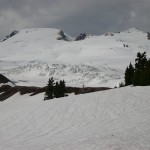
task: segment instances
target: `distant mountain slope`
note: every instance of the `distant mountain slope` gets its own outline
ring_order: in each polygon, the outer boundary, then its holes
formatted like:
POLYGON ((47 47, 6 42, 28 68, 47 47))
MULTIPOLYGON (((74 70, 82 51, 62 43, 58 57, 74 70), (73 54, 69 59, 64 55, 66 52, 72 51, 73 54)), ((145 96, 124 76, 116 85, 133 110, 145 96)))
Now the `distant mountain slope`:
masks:
MULTIPOLYGON (((65 73, 63 69, 59 69, 58 74, 61 74, 61 76, 57 75, 56 79, 57 78, 72 79, 71 80, 67 80, 67 84, 76 84, 72 81, 73 76, 75 79, 78 75, 78 81, 77 85, 81 86, 83 84, 97 86, 105 85, 108 86, 108 85, 112 87, 119 84, 120 81, 123 81, 123 75, 125 67, 131 62, 135 63, 134 62, 135 57, 137 52, 141 52, 146 51, 149 56, 150 54, 150 42, 147 38, 147 34, 135 28, 127 30, 123 32, 117 33, 106 34, 98 36, 88 36, 83 40, 79 41, 69 40, 71 41, 58 40, 60 30, 56 29, 46 28, 35 28, 31 29, 25 29, 19 32, 19 33, 3 42, 0 43, 0 73, 7 74, 9 78, 13 78, 22 85, 26 83, 33 85, 38 83, 41 84, 46 82, 50 76, 55 74, 47 71, 54 72, 56 69, 52 71, 53 67, 52 66, 56 64, 66 66, 65 73), (97 74, 101 73, 103 77, 99 78, 99 74, 96 79, 95 75, 87 78, 86 73, 90 75, 90 71, 85 72, 81 65, 85 65, 88 69, 88 66, 96 68, 98 70, 97 74), (67 67, 69 71, 71 67, 77 66, 77 70, 81 70, 83 72, 78 74, 75 73, 75 76, 73 74, 68 78, 67 75, 67 67), (114 72, 109 74, 110 78, 106 78, 108 72, 98 68, 103 67, 107 70, 115 70, 115 76, 120 76, 113 79, 111 77, 114 76, 114 72), (45 72, 44 74, 44 70, 40 71, 42 66, 31 68, 36 64, 46 64, 45 72), (30 73, 30 78, 23 78, 27 75, 24 73, 25 68, 29 68, 30 73), (43 79, 38 80, 41 76, 43 74, 43 79), (25 82, 21 82, 18 80, 25 80, 25 82), (22 71, 19 69, 22 68, 22 71), (37 76, 37 79, 34 77, 37 76), (15 72, 13 72, 15 68, 15 72)), ((70 39, 74 39, 72 38, 66 34, 70 39)), ((70 72, 68 72, 69 77, 70 72)))

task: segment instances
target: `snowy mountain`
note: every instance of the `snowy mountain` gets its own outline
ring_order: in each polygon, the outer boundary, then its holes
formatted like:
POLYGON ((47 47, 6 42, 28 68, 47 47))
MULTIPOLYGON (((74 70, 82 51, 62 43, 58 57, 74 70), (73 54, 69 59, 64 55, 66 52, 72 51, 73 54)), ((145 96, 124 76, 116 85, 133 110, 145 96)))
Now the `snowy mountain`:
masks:
POLYGON ((68 97, 46 101, 43 101, 44 93, 31 97, 27 95, 22 96, 18 93, 7 100, 0 103, 0 149, 3 150, 149 150, 150 148, 150 93, 149 95, 150 87, 125 87, 111 90, 76 96, 72 95, 68 97))
POLYGON ((65 79, 67 85, 76 86, 82 86, 83 84, 86 86, 106 86, 113 87, 123 81, 124 75, 124 71, 127 66, 130 62, 134 63, 137 52, 141 52, 146 51, 150 57, 150 42, 147 38, 147 34, 135 28, 123 32, 115 33, 107 33, 103 35, 97 36, 87 36, 84 40, 78 41, 72 40, 75 39, 64 33, 69 41, 65 40, 60 40, 60 30, 56 29, 46 28, 34 28, 32 29, 25 29, 20 31, 15 35, 9 38, 5 41, 0 43, 0 73, 4 74, 15 82, 19 85, 32 85, 45 86, 47 83, 49 77, 53 76, 57 80, 61 79, 65 79))
MULTIPOLYGON (((0 94, 2 102, 0 102, 0 149, 5 150, 94 150, 150 150, 150 96, 150 87, 127 87, 112 89, 105 91, 98 92, 80 95, 71 94, 67 97, 44 101, 44 93, 38 92, 41 94, 34 95, 33 91, 29 91, 32 87, 22 95, 20 91, 16 85, 31 85, 46 86, 49 77, 54 77, 56 80, 65 79, 67 85, 72 86, 106 86, 113 87, 123 81, 125 68, 130 62, 134 63, 137 52, 141 52, 146 51, 148 56, 150 56, 150 42, 147 38, 147 34, 135 28, 123 32, 113 33, 113 32, 98 36, 88 36, 84 39, 75 41, 76 39, 56 29, 41 29, 25 29, 10 37, 0 43, 0 87, 5 84, 13 86, 14 93, 10 93, 9 89, 5 94, 2 90, 0 94), (31 93, 35 96, 30 97, 31 93), (13 94, 8 96, 7 94, 13 94), (8 97, 2 97, 2 95, 8 97), (7 76, 10 80, 6 78, 7 76)), ((20 88, 25 88, 20 86, 20 88)))

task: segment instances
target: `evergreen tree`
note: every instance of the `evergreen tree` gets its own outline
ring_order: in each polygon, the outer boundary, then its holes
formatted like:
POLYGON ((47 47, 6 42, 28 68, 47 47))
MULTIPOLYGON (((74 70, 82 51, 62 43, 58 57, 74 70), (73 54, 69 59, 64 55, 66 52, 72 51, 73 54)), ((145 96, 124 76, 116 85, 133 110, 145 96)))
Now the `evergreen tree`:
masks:
POLYGON ((145 85, 145 71, 147 63, 146 52, 142 53, 138 52, 140 53, 137 53, 137 58, 135 60, 135 71, 133 81, 133 85, 137 86, 138 85, 145 85))
POLYGON ((60 86, 58 82, 56 82, 54 89, 54 96, 55 98, 59 98, 60 96, 60 86))
POLYGON ((65 95, 66 91, 65 82, 64 80, 60 80, 60 82, 56 82, 55 84, 53 78, 50 78, 48 82, 47 89, 45 93, 44 101, 45 100, 46 100, 50 99, 64 97, 68 95, 65 95))
POLYGON ((65 81, 63 80, 62 80, 58 83, 57 81, 55 86, 54 89, 54 97, 58 98, 63 97, 65 97, 66 89, 65 85, 65 81))
POLYGON ((128 85, 133 84, 135 86, 143 86, 150 85, 150 58, 148 61, 146 57, 146 52, 142 53, 138 52, 140 53, 137 53, 137 58, 135 60, 135 68, 133 67, 131 63, 130 63, 129 67, 126 68, 125 75, 125 85, 128 85))
POLYGON ((46 92, 45 91, 45 95, 44 100, 53 99, 54 97, 54 85, 55 85, 53 77, 49 79, 46 92))
POLYGON ((145 86, 148 85, 150 85, 150 59, 148 60, 147 61, 146 67, 144 71, 145 79, 145 86))
POLYGON ((142 53, 138 52, 140 53, 137 53, 137 58, 135 60, 135 70, 140 71, 141 71, 145 68, 147 63, 146 52, 142 53))
POLYGON ((130 63, 129 67, 126 68, 125 75, 125 84, 126 86, 129 85, 133 84, 134 68, 133 65, 130 63))
POLYGON ((129 82, 129 68, 127 67, 125 71, 125 83, 126 87, 128 85, 130 85, 129 82))
POLYGON ((63 80, 61 80, 59 84, 60 86, 59 85, 60 93, 60 97, 65 97, 66 89, 65 85, 65 81, 63 80))

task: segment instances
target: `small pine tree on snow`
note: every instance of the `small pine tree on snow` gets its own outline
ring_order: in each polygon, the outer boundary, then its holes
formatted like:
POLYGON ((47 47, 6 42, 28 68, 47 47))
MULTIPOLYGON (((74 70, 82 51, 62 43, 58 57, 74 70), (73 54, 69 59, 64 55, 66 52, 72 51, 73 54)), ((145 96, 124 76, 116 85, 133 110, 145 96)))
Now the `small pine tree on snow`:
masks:
POLYGON ((48 82, 47 89, 45 93, 45 95, 44 100, 53 99, 54 97, 54 84, 55 86, 54 79, 52 78, 50 78, 48 82))
POLYGON ((66 81, 62 80, 59 82, 54 83, 54 82, 53 78, 50 78, 48 82, 47 89, 45 93, 44 101, 45 100, 46 100, 50 99, 64 97, 68 95, 65 95, 66 91, 65 82, 66 81))

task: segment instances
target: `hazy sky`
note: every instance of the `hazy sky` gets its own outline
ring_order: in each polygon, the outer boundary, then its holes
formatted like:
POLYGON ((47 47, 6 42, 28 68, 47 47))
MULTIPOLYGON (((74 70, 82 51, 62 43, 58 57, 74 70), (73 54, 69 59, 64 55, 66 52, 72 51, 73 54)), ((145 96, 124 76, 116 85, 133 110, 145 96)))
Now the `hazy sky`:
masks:
POLYGON ((109 31, 115 31, 124 30, 133 27, 137 27, 146 32, 150 30, 150 0, 0 0, 0 38, 4 36, 10 32, 15 29, 19 30, 23 28, 40 27, 44 27, 42 28, 49 27, 58 28, 63 30, 69 34, 73 35, 77 35, 82 32, 94 34, 100 34, 109 31))

